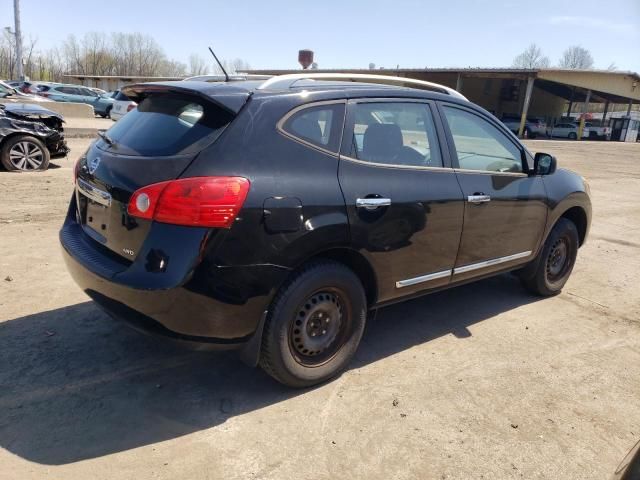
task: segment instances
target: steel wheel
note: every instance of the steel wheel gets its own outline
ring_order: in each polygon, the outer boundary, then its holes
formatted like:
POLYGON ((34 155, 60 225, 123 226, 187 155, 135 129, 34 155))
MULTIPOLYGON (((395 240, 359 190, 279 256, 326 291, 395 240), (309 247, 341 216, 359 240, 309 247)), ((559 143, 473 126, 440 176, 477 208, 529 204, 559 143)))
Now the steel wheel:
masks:
POLYGON ((570 247, 567 238, 562 237, 554 242, 547 257, 546 264, 546 274, 549 282, 554 283, 563 278, 571 267, 570 247))
POLYGON ((28 140, 23 140, 13 145, 9 151, 9 161, 13 167, 17 170, 27 171, 40 169, 45 158, 44 152, 39 145, 28 140))
POLYGON ((315 293, 301 303, 289 330, 289 344, 293 355, 297 362, 306 367, 312 367, 321 365, 333 358, 343 344, 345 335, 349 330, 351 312, 338 289, 326 289, 315 293))
POLYGON ((518 275, 525 287, 534 293, 545 296, 555 295, 559 293, 569 278, 575 264, 578 250, 580 244, 578 231, 576 226, 570 219, 560 218, 553 227, 543 247, 535 258, 525 267, 519 271, 518 275))

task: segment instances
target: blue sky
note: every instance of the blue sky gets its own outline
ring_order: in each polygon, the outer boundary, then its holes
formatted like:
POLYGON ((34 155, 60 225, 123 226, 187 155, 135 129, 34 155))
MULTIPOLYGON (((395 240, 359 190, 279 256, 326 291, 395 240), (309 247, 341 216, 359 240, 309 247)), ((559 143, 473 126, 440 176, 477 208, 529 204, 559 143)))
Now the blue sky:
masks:
MULTIPOLYGON (((59 0, 54 7, 44 7, 40 0, 21 0, 24 38, 31 36, 38 39, 38 49, 58 45, 70 33, 80 36, 89 31, 143 32, 152 35, 164 49, 168 56, 187 63, 188 55, 195 52, 207 57, 206 45, 212 45, 220 58, 243 58, 254 68, 297 68, 297 51, 301 48, 314 49, 319 68, 366 68, 370 62, 386 67, 496 67, 509 66, 515 56, 533 42, 537 43, 555 65, 566 46, 578 44, 590 50, 597 68, 606 68, 613 62, 619 69, 640 72, 640 0, 442 0, 436 1, 402 0, 242 1, 184 0, 180 2, 165 0, 109 0, 105 2, 70 0, 59 0)), ((0 0, 0 27, 13 24, 13 0, 0 0)))

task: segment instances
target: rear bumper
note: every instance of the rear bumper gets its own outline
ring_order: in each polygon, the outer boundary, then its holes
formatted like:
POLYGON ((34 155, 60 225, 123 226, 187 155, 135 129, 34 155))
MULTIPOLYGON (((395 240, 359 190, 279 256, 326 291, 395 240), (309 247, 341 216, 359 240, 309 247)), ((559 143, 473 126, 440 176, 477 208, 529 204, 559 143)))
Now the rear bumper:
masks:
MULTIPOLYGON (((110 253, 83 232, 81 226, 69 215, 60 232, 63 255, 68 271, 80 288, 112 316, 125 321, 136 329, 188 342, 205 343, 223 348, 240 348, 249 340, 258 327, 263 314, 277 288, 289 272, 284 268, 268 265, 221 267, 211 265, 206 257, 200 259, 199 251, 195 251, 191 257, 172 253, 192 243, 174 235, 166 236, 168 242, 163 245, 145 246, 134 262, 127 262, 110 253), (150 254, 161 249, 170 259, 166 270, 162 272, 148 268, 150 254)), ((186 235, 199 235, 196 230, 186 227, 186 235)))

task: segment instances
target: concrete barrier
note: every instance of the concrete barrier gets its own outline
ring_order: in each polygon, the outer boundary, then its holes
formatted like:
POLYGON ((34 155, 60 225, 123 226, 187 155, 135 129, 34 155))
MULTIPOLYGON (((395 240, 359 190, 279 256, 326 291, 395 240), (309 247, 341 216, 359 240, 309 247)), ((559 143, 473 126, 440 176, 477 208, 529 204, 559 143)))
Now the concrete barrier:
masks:
POLYGON ((81 103, 63 102, 40 102, 17 100, 13 99, 9 100, 5 98, 0 100, 0 103, 32 103, 37 104, 52 111, 59 113, 65 117, 65 119, 69 117, 80 118, 95 118, 94 108, 90 105, 81 103))

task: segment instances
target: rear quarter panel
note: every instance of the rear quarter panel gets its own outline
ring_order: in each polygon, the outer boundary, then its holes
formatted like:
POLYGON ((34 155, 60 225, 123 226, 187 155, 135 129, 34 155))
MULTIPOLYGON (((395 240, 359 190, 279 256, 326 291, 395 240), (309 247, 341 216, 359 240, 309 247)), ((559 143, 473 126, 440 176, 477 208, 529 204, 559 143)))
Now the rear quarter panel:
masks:
POLYGON ((292 269, 314 254, 323 250, 350 244, 347 214, 337 177, 338 157, 301 144, 278 132, 275 125, 287 112, 299 105, 314 100, 306 98, 303 103, 298 95, 293 94, 250 100, 236 119, 212 147, 202 152, 183 176, 218 175, 243 176, 250 180, 251 188, 240 215, 229 232, 225 241, 215 252, 214 264, 221 266, 260 265, 268 264, 292 269), (292 225, 280 231, 268 228, 264 209, 270 210, 280 202, 289 210, 292 225), (299 204, 299 213, 294 214, 292 208, 299 204))

